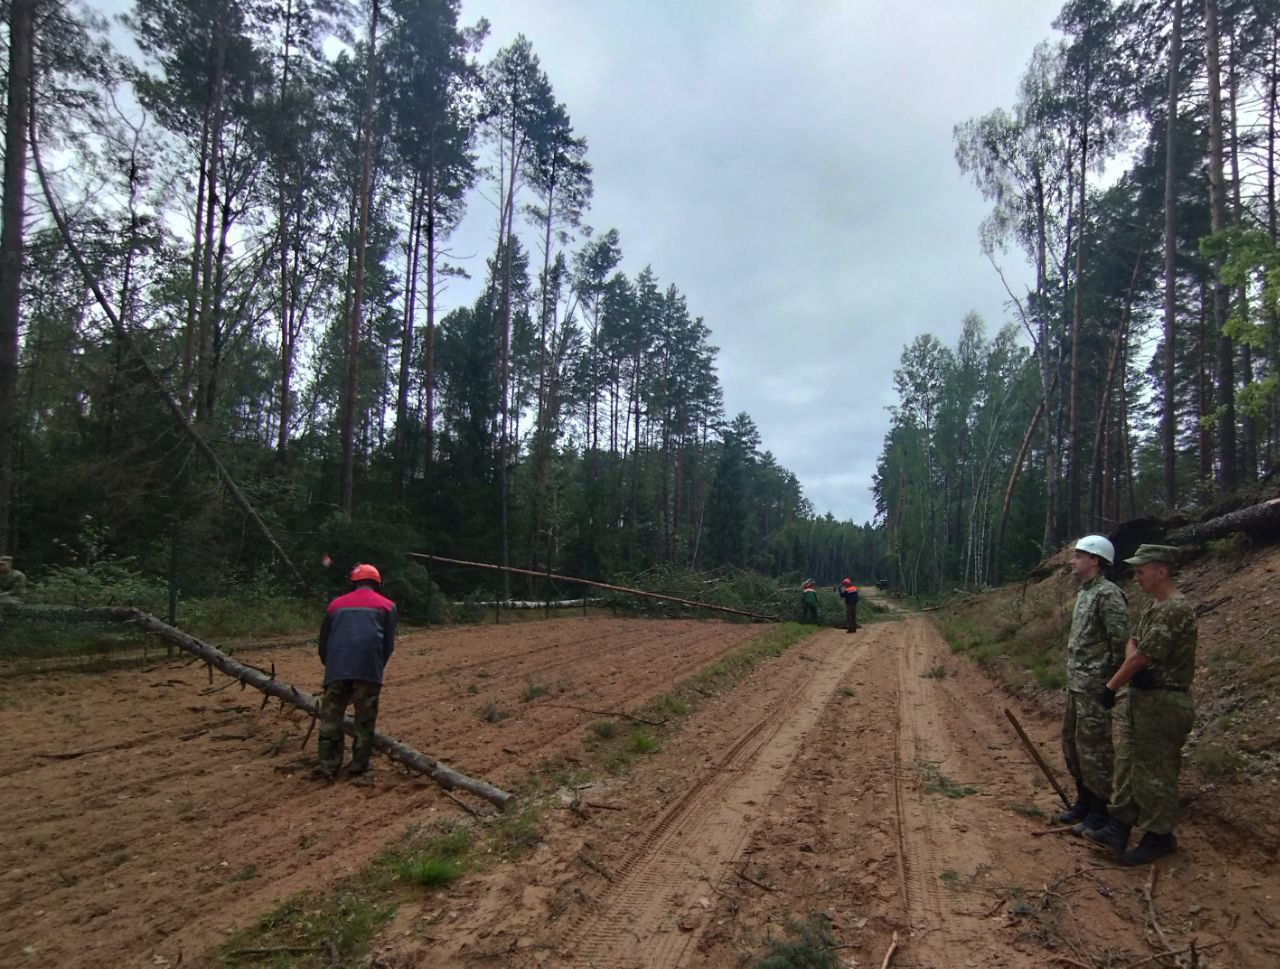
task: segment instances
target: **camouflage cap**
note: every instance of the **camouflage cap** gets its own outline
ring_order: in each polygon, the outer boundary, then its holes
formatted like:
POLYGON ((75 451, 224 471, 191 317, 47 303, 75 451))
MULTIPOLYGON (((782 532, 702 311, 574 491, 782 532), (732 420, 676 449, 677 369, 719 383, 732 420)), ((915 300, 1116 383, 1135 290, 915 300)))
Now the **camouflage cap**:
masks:
POLYGON ((1135 566, 1155 562, 1171 565, 1176 564, 1180 555, 1180 549, 1171 546, 1152 544, 1141 544, 1133 556, 1124 560, 1128 564, 1135 566))

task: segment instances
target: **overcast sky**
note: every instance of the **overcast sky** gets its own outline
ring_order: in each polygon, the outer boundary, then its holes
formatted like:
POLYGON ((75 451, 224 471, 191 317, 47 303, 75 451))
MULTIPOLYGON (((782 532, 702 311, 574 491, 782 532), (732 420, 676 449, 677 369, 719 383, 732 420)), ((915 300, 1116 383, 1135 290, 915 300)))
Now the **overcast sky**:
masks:
MULTIPOLYGON (((816 511, 862 522, 874 516, 871 481, 894 399, 891 376, 904 345, 926 331, 952 345, 967 311, 979 312, 991 333, 1008 319, 1003 286, 978 247, 978 228, 989 207, 953 161, 952 126, 1014 100, 1019 79, 1036 43, 1049 38, 1061 0, 917 0, 908 4, 866 0, 463 0, 463 23, 486 17, 492 26, 485 59, 520 33, 528 37, 577 132, 588 140, 596 196, 587 220, 598 232, 617 227, 629 276, 650 263, 663 286, 674 283, 713 332, 728 415, 745 409, 757 423, 766 449, 797 476, 816 511)), ((478 201, 452 244, 458 254, 477 253, 470 270, 480 276, 497 219, 489 203, 478 201)), ((1009 257, 1010 280, 1025 277, 1016 255, 1009 257)), ((446 305, 472 295, 459 287, 446 296, 446 305)))
MULTIPOLYGON (((728 416, 746 410, 760 429, 764 447, 797 476, 816 511, 860 522, 874 517, 871 479, 887 427, 894 369, 905 344, 926 331, 953 345, 966 312, 979 312, 991 333, 1009 319, 1004 288, 979 248, 978 228, 989 207, 953 161, 953 126, 1015 100, 1018 82, 1037 42, 1050 38, 1061 0, 789 0, 462 0, 462 23, 491 22, 484 60, 521 33, 528 37, 578 134, 587 137, 595 197, 586 221, 598 231, 617 228, 629 276, 651 264, 662 286, 674 283, 712 331, 728 416)), ((474 281, 453 284, 440 303, 443 311, 473 300, 492 247, 496 214, 491 202, 477 196, 451 244, 474 281)), ((1015 287, 1029 275, 1013 253, 1004 269, 1015 287)), ((130 0, 86 0, 109 15, 131 7, 130 0)))

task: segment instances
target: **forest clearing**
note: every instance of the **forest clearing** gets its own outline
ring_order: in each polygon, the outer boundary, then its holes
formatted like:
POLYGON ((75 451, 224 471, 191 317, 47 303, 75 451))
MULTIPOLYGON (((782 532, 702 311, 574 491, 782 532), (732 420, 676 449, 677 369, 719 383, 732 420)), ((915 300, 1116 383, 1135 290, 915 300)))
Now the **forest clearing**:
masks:
MULTIPOLYGON (((1271 967, 1280 949, 1273 900, 1280 889, 1273 844, 1250 843, 1189 805, 1183 850, 1151 870, 1123 868, 1069 835, 1045 832, 1057 803, 1001 715, 1011 706, 1050 762, 1058 764, 1056 716, 1030 693, 1014 699, 967 658, 954 656, 928 619, 916 613, 863 626, 856 635, 826 627, 763 659, 730 690, 710 689, 690 708, 680 687, 759 637, 761 627, 710 621, 576 618, 406 633, 383 699, 384 728, 458 768, 519 793, 517 819, 475 818, 436 786, 380 759, 374 788, 311 781, 306 716, 269 705, 220 676, 210 685, 204 666, 178 663, 98 674, 55 672, 7 679, 0 713, 9 783, 0 801, 9 823, 0 845, 6 919, 0 934, 0 963, 16 966, 744 966, 790 937, 840 960, 817 965, 879 965, 896 938, 895 966, 1138 966, 1196 943, 1200 966, 1271 967), (461 829, 472 831, 479 856, 453 884, 434 888, 368 876, 388 850, 461 829), (353 936, 342 920, 365 905, 370 923, 353 936), (505 854, 488 830, 507 825, 505 854)), ((269 651, 282 680, 307 685, 320 671, 310 646, 269 651)), ((1276 555, 1247 574, 1265 577, 1276 555)))

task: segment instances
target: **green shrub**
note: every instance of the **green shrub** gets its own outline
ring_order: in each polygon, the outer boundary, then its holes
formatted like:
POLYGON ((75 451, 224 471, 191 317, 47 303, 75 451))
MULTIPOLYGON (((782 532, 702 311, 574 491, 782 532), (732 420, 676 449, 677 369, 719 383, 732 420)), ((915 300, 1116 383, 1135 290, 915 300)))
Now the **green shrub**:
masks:
POLYGON ((631 734, 630 745, 630 750, 635 753, 642 754, 650 754, 658 751, 658 744, 657 740, 641 730, 637 729, 631 734))
POLYGON ((599 720, 592 723, 589 728, 594 736, 600 740, 607 740, 615 738, 619 731, 619 727, 616 721, 610 720, 599 720))
POLYGON ((1233 559, 1242 557, 1249 549, 1249 539, 1244 533, 1236 531, 1220 539, 1211 539, 1206 542, 1206 551, 1209 556, 1216 559, 1233 559))

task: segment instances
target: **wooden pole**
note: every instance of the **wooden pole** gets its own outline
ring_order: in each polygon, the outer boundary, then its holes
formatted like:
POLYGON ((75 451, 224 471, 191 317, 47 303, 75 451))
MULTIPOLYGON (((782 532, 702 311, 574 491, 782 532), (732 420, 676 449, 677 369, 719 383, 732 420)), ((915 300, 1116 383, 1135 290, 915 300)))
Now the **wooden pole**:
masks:
MULTIPOLYGON (((15 607, 24 612, 43 613, 65 619, 104 620, 132 623, 206 662, 210 668, 216 667, 223 673, 264 693, 266 698, 274 697, 301 709, 316 719, 319 715, 319 702, 314 696, 278 679, 274 675, 239 662, 212 646, 163 622, 152 615, 131 607, 108 607, 86 609, 39 607, 33 608, 15 607)), ((483 798, 505 810, 515 796, 483 781, 465 775, 387 735, 375 731, 372 746, 410 769, 429 777, 446 790, 460 788, 483 798)), ((345 732, 354 736, 354 720, 347 716, 342 724, 345 732)))
POLYGON ((614 585, 576 577, 554 574, 549 571, 545 573, 513 567, 455 559, 431 554, 410 552, 409 557, 442 563, 528 575, 562 582, 575 583, 601 589, 677 603, 692 607, 738 615, 764 622, 781 622, 780 617, 772 614, 744 611, 642 590, 614 585))
POLYGON ((1024 747, 1049 781, 1061 799, 1064 806, 1070 810, 1071 803, 1067 795, 1059 783, 1055 775, 1040 755, 1014 715, 1009 709, 1005 708, 1004 713, 1013 726, 1024 747))

